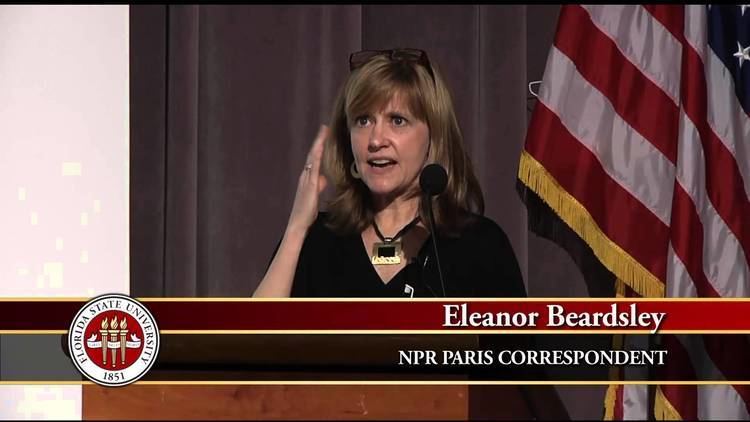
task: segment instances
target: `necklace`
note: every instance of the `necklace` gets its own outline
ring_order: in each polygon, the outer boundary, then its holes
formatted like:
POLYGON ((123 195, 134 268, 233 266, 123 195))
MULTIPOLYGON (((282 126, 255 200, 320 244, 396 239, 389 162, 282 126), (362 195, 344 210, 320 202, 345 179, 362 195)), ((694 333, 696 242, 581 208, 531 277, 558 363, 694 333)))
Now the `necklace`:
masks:
POLYGON ((402 242, 398 240, 419 222, 419 216, 416 216, 412 221, 405 226, 393 237, 384 237, 380 231, 374 218, 373 221, 373 227, 376 234, 382 242, 375 242, 373 246, 373 251, 371 259, 372 264, 377 265, 397 265, 401 263, 402 242))

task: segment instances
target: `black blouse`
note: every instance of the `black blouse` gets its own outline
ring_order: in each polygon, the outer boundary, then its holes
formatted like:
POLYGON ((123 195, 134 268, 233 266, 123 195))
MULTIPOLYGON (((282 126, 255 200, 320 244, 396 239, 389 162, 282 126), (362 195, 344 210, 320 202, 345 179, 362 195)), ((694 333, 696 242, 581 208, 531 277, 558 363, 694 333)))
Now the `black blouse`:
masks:
MULTIPOLYGON (((405 291, 407 283, 414 289, 413 297, 443 297, 433 253, 432 237, 427 238, 416 257, 387 283, 383 282, 370 261, 370 256, 359 234, 341 236, 336 234, 325 225, 326 213, 319 213, 317 219, 309 229, 299 257, 291 293, 291 297, 352 297, 357 298, 380 297, 410 297, 405 291)), ((469 226, 457 237, 438 236, 439 253, 447 297, 526 297, 526 291, 515 255, 504 231, 492 220, 483 216, 476 216, 475 222, 469 226)), ((542 373, 534 368, 484 367, 479 370, 469 369, 470 379, 545 379, 542 373)), ((486 349, 530 349, 533 343, 531 336, 518 334, 513 336, 485 335, 478 336, 478 347, 486 349)))
MULTIPOLYGON (((325 226, 326 213, 320 213, 308 232, 300 254, 291 292, 291 297, 410 297, 408 285, 413 289, 413 297, 443 297, 432 244, 432 236, 425 241, 417 256, 387 283, 383 282, 373 266, 360 234, 340 236, 325 226)), ((525 297, 526 293, 519 267, 510 243, 504 231, 493 221, 483 216, 477 216, 476 221, 469 226, 457 237, 438 236, 439 255, 447 297, 525 297)))

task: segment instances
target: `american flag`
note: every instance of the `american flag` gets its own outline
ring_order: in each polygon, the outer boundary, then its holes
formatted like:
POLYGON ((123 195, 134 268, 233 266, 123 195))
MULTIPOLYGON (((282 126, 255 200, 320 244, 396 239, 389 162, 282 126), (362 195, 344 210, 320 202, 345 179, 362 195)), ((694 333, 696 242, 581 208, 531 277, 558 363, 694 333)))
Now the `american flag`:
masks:
MULTIPOLYGON (((597 259, 637 296, 696 297, 747 297, 750 290, 750 5, 564 5, 561 10, 556 36, 550 53, 519 166, 519 181, 540 198, 590 247, 597 259)), ((670 351, 664 372, 673 377, 703 379, 750 380, 750 344, 746 335, 663 335, 661 344, 670 351)), ((657 419, 750 419, 750 385, 658 385, 652 409, 657 419)), ((608 394, 606 419, 648 419, 646 386, 612 386, 608 394)))

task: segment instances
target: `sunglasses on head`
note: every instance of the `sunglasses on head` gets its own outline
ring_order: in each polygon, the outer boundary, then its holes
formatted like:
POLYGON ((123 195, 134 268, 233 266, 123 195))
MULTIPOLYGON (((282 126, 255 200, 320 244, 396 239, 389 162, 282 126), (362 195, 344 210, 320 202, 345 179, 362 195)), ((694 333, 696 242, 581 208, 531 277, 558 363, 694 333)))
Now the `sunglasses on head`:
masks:
POLYGON ((428 72, 434 83, 435 77, 427 55, 425 51, 419 49, 405 48, 381 50, 364 50, 357 52, 351 54, 349 59, 350 71, 357 69, 375 57, 380 56, 385 56, 394 61, 406 61, 416 63, 422 65, 428 72))

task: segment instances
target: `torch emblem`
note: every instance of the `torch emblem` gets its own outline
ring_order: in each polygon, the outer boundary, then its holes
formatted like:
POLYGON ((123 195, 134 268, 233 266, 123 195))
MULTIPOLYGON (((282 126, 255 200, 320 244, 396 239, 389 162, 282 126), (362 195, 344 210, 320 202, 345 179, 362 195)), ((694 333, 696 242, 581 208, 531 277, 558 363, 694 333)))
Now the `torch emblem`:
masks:
POLYGON ((101 349, 101 363, 105 368, 108 364, 108 350, 111 354, 110 365, 112 368, 121 367, 126 364, 126 349, 140 349, 142 344, 141 340, 135 333, 131 333, 128 339, 128 330, 127 317, 122 316, 118 323, 117 314, 112 318, 111 323, 105 316, 100 325, 99 338, 95 332, 87 339, 86 346, 89 349, 101 349), (119 323, 119 330, 117 329, 119 323), (117 358, 119 355, 119 362, 117 358))

